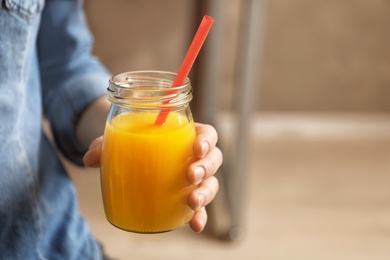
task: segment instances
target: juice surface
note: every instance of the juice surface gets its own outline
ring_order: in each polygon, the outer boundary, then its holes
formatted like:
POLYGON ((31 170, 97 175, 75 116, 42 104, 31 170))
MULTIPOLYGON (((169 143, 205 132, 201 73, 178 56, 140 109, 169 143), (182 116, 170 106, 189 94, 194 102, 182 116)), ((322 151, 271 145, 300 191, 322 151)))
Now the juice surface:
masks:
POLYGON ((195 131, 193 122, 188 122, 188 118, 176 112, 171 112, 163 126, 154 126, 154 122, 157 117, 157 113, 130 113, 120 114, 107 123, 104 136, 102 159, 101 176, 103 200, 107 219, 115 226, 125 230, 143 233, 154 233, 172 230, 189 222, 193 216, 193 212, 187 205, 187 195, 196 187, 189 185, 185 175, 187 168, 194 160, 192 148, 195 137, 195 131))

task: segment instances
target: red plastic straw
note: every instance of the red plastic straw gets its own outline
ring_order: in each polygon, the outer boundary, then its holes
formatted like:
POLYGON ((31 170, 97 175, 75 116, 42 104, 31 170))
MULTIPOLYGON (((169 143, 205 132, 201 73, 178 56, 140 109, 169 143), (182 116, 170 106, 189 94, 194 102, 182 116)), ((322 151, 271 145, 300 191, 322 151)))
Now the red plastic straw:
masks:
MULTIPOLYGON (((204 16, 196 33, 192 42, 182 63, 174 81, 171 87, 173 88, 184 84, 184 82, 188 75, 205 40, 209 32, 214 21, 214 20, 211 16, 204 16)), ((160 125, 164 124, 167 117, 171 109, 169 108, 163 108, 160 112, 155 122, 155 125, 160 125)), ((164 102, 164 104, 169 103, 169 100, 164 102)))

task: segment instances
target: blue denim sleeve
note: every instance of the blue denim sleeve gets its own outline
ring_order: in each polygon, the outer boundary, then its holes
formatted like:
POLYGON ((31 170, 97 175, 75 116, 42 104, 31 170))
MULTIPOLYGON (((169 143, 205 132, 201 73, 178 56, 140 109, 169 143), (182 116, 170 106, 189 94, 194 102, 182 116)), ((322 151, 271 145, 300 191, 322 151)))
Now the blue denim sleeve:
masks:
POLYGON ((90 55, 93 41, 83 12, 82 1, 72 0, 47 0, 42 14, 40 30, 38 36, 38 54, 39 58, 44 112, 45 116, 49 119, 56 144, 65 157, 77 164, 82 166, 82 157, 86 151, 78 145, 75 134, 75 127, 82 111, 95 99, 105 94, 110 74, 95 56, 90 55))

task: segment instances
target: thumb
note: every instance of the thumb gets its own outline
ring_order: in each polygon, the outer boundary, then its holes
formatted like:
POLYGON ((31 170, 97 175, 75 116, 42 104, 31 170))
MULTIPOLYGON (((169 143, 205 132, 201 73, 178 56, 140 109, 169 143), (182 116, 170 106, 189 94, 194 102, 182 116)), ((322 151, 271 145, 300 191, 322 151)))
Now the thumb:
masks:
POLYGON ((103 140, 103 136, 101 136, 92 141, 92 142, 90 145, 89 149, 86 153, 83 158, 84 165, 88 167, 92 167, 97 168, 95 167, 100 167, 101 151, 102 144, 103 140))

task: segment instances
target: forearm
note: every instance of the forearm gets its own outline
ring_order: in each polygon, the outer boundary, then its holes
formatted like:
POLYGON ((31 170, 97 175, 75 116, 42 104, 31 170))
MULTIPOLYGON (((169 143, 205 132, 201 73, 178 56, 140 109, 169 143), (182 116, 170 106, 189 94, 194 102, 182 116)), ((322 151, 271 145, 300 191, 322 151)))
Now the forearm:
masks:
POLYGON ((97 99, 90 104, 83 112, 76 126, 76 137, 80 146, 84 148, 88 148, 91 142, 96 138, 102 135, 104 131, 105 124, 109 110, 110 106, 110 102, 104 96, 97 99))

